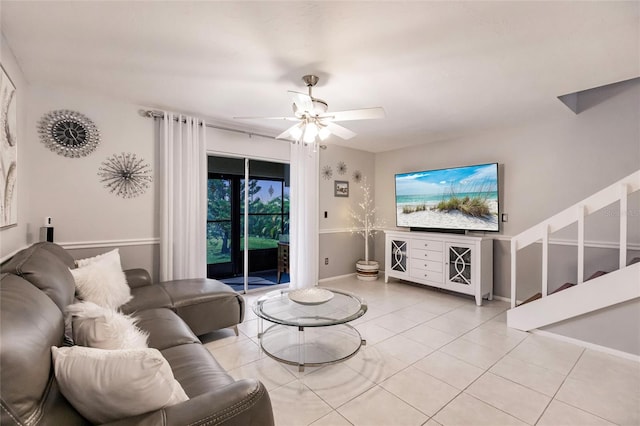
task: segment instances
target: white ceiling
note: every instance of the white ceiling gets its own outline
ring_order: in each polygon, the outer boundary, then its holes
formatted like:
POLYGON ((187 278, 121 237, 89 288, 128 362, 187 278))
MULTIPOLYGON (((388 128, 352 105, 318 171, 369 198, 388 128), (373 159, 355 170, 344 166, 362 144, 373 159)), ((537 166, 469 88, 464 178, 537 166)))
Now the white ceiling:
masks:
MULTIPOLYGON (((223 122, 233 121, 234 116, 291 115, 287 90, 306 91, 300 77, 311 72, 322 77, 313 94, 329 102, 329 111, 381 106, 386 110, 387 119, 343 123, 359 135, 347 142, 331 137, 330 142, 374 152, 435 141, 557 114, 573 114, 555 98, 560 95, 640 76, 640 2, 190 2, 35 2, 2 0, 0 4, 1 30, 30 83, 74 87, 115 97, 143 105, 191 113, 223 122)), ((289 126, 286 122, 257 121, 249 123, 275 135, 289 126)))

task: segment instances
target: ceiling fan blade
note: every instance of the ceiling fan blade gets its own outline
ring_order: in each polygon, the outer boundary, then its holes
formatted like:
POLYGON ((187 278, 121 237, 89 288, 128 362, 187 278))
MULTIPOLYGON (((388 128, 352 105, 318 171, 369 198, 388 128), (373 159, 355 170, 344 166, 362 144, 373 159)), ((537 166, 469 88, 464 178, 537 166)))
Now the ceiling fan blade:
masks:
POLYGON ((384 109, 381 107, 376 107, 372 108, 368 108, 333 112, 326 113, 319 116, 319 118, 324 118, 329 119, 333 121, 347 121, 354 120, 377 119, 385 118, 386 115, 384 109))
POLYGON ((275 120, 296 121, 300 121, 300 119, 296 117, 283 117, 285 116, 278 117, 274 117, 254 116, 243 116, 239 117, 232 117, 235 119, 260 119, 275 120))
POLYGON ((326 126, 329 131, 333 134, 343 139, 347 140, 353 138, 356 134, 356 133, 344 127, 339 125, 332 122, 321 123, 326 126))
POLYGON ((303 93, 292 91, 288 91, 295 106, 294 112, 298 112, 301 114, 305 112, 311 113, 314 109, 311 97, 308 95, 303 93))

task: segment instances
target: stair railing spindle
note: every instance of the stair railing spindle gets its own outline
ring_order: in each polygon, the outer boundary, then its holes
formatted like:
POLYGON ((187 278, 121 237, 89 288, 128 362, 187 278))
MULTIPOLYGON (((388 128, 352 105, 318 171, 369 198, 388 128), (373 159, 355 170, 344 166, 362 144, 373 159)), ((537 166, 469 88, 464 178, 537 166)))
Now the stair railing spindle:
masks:
POLYGON ((627 260, 627 219, 628 199, 629 187, 626 183, 622 183, 620 190, 620 199, 619 203, 620 207, 620 233, 619 268, 622 269, 626 266, 627 260))
POLYGON ((516 266, 517 244, 517 240, 512 238, 511 243, 511 272, 510 270, 511 276, 511 308, 516 308, 516 266))
POLYGON ((578 207, 578 247, 577 280, 577 284, 580 284, 584 282, 584 256, 585 234, 585 224, 586 208, 584 204, 580 204, 578 207))
POLYGON ((548 294, 548 257, 549 239, 550 227, 548 223, 543 224, 542 247, 542 287, 541 294, 542 292, 542 297, 546 297, 548 294))

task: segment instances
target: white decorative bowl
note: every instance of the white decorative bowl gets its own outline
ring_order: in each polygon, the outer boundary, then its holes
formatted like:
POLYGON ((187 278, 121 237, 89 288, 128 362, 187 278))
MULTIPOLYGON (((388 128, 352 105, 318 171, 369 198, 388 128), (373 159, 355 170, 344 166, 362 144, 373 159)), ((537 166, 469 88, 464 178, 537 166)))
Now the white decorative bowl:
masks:
POLYGON ((315 287, 313 288, 309 288, 294 290, 288 293, 289 299, 296 303, 307 305, 316 305, 320 304, 325 303, 333 298, 334 294, 330 291, 325 289, 315 287))

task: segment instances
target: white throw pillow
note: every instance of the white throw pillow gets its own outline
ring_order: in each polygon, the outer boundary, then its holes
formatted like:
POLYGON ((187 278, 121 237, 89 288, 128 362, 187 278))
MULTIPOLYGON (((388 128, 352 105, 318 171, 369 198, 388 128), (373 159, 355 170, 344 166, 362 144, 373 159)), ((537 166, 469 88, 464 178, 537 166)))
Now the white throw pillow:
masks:
POLYGON ((121 262, 119 254, 119 249, 115 249, 105 253, 100 254, 96 256, 82 259, 79 259, 75 261, 77 267, 81 267, 86 266, 99 260, 102 260, 106 258, 110 259, 114 262, 117 262, 121 268, 121 262))
POLYGON ((63 395, 80 414, 93 423, 100 424, 144 413, 189 400, 180 384, 175 379, 168 363, 157 349, 119 350, 105 350, 78 346, 58 348, 54 346, 52 352, 56 379, 63 395))
POLYGON ((127 283, 125 275, 121 268, 118 254, 117 261, 114 256, 105 256, 76 269, 70 269, 75 281, 77 293, 78 297, 83 300, 92 302, 104 307, 116 309, 127 302, 132 298, 129 287, 127 283))
POLYGON ((104 349, 142 349, 147 348, 148 333, 141 330, 135 325, 136 319, 128 315, 123 314, 112 309, 99 306, 94 303, 85 301, 67 306, 65 311, 72 324, 72 331, 73 341, 78 345, 104 349))

